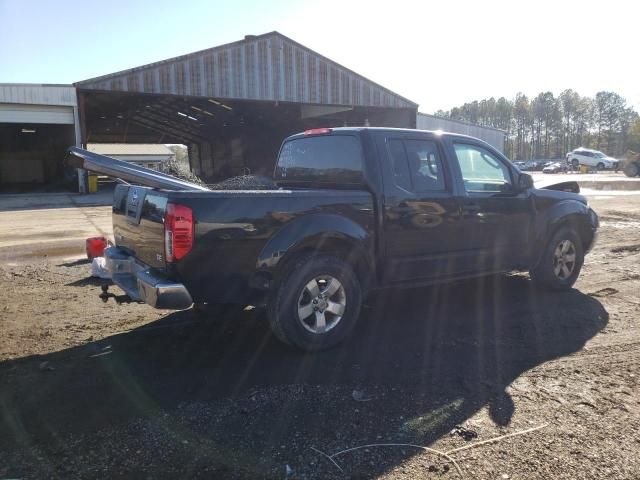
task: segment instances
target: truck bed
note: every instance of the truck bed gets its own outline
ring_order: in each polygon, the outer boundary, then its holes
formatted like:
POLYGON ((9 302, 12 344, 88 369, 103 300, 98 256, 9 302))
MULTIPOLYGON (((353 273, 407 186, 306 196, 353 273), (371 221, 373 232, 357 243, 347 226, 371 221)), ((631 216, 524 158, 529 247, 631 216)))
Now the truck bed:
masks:
MULTIPOLYGON (((316 229, 319 235, 331 234, 331 222, 351 221, 365 232, 373 232, 375 227, 373 194, 363 190, 294 189, 262 190, 170 191, 119 184, 114 195, 113 216, 115 244, 168 279, 183 282, 195 301, 232 301, 243 296, 250 287, 251 276, 258 271, 270 268, 278 251, 289 248, 288 242, 295 242, 296 238, 309 237, 310 229, 316 229), (195 225, 192 250, 186 257, 173 263, 166 262, 164 242, 164 217, 168 202, 192 208, 195 225)), ((366 248, 373 248, 372 238, 366 248)))

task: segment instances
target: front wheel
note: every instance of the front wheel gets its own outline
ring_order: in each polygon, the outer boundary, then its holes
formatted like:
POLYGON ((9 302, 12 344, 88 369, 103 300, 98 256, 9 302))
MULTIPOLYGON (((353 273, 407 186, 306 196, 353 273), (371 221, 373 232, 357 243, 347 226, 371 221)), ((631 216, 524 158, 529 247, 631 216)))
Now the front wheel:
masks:
POLYGON ((303 257, 285 267, 277 286, 271 297, 267 308, 270 325, 275 335, 284 342, 301 349, 310 351, 324 349, 336 345, 345 339, 354 327, 360 313, 362 298, 361 288, 356 274, 348 263, 336 257, 327 255, 303 257))
POLYGON ((572 167, 574 170, 578 170, 580 165, 578 160, 576 159, 572 159, 571 163, 572 167))
POLYGON ((537 266, 530 271, 530 275, 534 283, 554 290, 568 290, 574 285, 580 273, 584 259, 584 254, 581 239, 575 231, 568 227, 562 227, 553 236, 547 245, 541 257, 537 266))
POLYGON ((640 173, 640 167, 635 163, 627 163, 623 169, 624 173, 627 177, 635 177, 639 175, 640 173))
POLYGON ((605 169, 605 165, 601 162, 599 162, 596 167, 597 170, 600 171, 604 170, 605 169))

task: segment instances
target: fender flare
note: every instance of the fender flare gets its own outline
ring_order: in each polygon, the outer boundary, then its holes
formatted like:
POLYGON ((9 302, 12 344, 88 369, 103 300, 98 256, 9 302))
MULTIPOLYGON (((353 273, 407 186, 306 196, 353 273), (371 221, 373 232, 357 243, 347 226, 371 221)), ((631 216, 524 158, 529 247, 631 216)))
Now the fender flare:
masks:
POLYGON ((308 247, 320 246, 328 240, 337 240, 350 245, 358 256, 366 261, 367 265, 373 268, 374 264, 373 251, 373 234, 367 231, 354 221, 345 217, 333 214, 320 214, 307 215, 291 222, 278 231, 265 245, 258 256, 256 267, 257 271, 274 273, 283 260, 292 254, 308 247))
POLYGON ((585 230, 590 230, 590 226, 589 207, 580 201, 571 199, 572 200, 565 200, 554 205, 536 219, 535 231, 536 233, 534 247, 532 254, 532 267, 537 265, 553 233, 562 225, 569 224, 575 226, 579 229, 578 234, 582 237, 585 230))

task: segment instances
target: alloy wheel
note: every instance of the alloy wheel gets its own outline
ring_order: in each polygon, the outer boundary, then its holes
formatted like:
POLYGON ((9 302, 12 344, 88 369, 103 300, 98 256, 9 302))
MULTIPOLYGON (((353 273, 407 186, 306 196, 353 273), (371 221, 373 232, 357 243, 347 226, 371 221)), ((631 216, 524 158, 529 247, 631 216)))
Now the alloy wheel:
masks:
POLYGON ((554 252, 554 256, 553 260, 554 264, 554 275, 561 280, 566 280, 571 276, 575 269, 576 265, 576 252, 575 245, 569 240, 562 240, 557 246, 554 252))
POLYGON ((340 321, 345 312, 346 302, 346 297, 345 290, 341 282, 337 279, 329 275, 322 275, 313 279, 306 284, 301 293, 298 300, 298 319, 302 326, 308 331, 315 334, 323 334, 334 328, 340 321))

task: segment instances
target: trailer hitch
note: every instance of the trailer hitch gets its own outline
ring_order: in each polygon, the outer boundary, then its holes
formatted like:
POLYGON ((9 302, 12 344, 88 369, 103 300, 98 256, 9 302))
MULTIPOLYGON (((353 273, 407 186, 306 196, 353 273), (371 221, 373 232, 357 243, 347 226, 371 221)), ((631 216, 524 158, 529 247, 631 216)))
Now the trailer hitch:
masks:
POLYGON ((104 303, 108 302, 109 298, 113 298, 118 305, 125 303, 144 303, 142 302, 133 300, 130 296, 126 294, 122 295, 116 295, 112 293, 108 292, 109 286, 108 284, 104 284, 101 286, 102 292, 99 296, 104 303))

